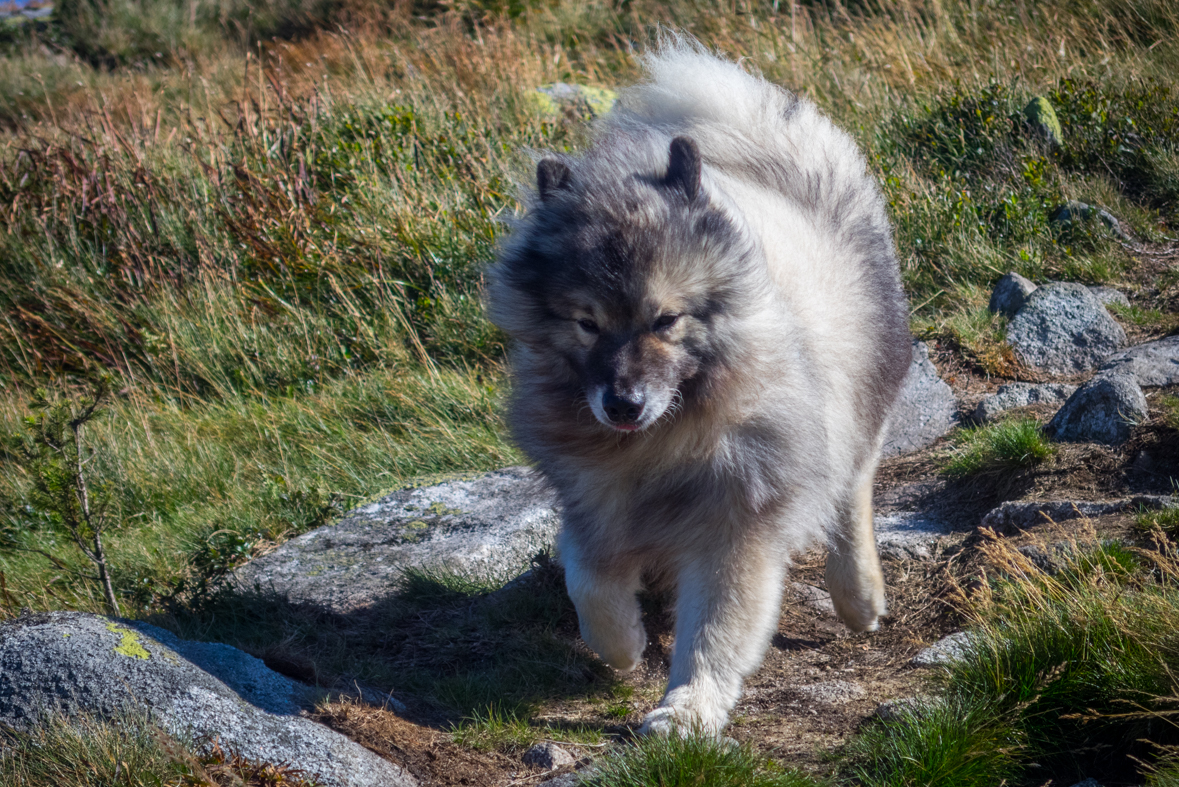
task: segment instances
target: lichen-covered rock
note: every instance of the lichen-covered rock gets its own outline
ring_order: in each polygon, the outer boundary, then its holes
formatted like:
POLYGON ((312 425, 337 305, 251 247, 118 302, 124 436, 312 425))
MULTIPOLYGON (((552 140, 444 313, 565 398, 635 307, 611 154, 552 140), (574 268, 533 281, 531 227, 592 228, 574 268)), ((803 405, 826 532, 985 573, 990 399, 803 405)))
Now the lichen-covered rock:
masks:
POLYGON ((1125 344, 1126 334, 1094 294, 1082 284, 1060 282, 1041 286, 1031 293, 1008 327, 1007 337, 1021 363, 1056 374, 1071 374, 1092 369, 1125 344))
POLYGON ((1179 334, 1139 345, 1109 356, 1100 367, 1101 373, 1128 374, 1134 377, 1140 386, 1153 387, 1179 384, 1179 334))
POLYGON ((167 731, 181 738, 217 739, 222 747, 252 760, 294 763, 326 787, 409 787, 417 781, 401 768, 386 761, 346 737, 298 715, 309 699, 308 688, 268 669, 261 661, 225 644, 184 641, 163 630, 141 622, 112 619, 85 613, 56 612, 23 617, 0 624, 0 724, 22 730, 38 723, 47 711, 73 716, 81 713, 109 717, 130 711, 147 712, 167 731))
POLYGON ((483 474, 476 474, 421 487, 402 489, 354 510, 338 523, 316 529, 239 568, 233 576, 239 587, 273 592, 288 601, 315 605, 341 614, 367 607, 397 592, 406 569, 439 569, 490 581, 507 581, 525 570, 537 553, 552 546, 559 524, 553 492, 528 468, 516 467, 483 474))
POLYGON ((983 399, 972 414, 974 420, 981 423, 992 420, 999 414, 1008 410, 1044 403, 1058 403, 1066 401, 1076 390, 1077 386, 1062 384, 1044 384, 1014 383, 1001 386, 996 393, 983 399))
POLYGON ((951 429, 957 423, 957 402, 949 386, 941 380, 935 367, 929 359, 928 347, 922 342, 914 340, 911 365, 898 400, 891 413, 883 449, 884 456, 891 456, 921 449, 932 443, 951 429))
POLYGON ((617 99, 617 94, 609 89, 584 85, 559 82, 536 88, 532 99, 545 114, 558 114, 563 107, 571 104, 584 106, 595 116, 601 116, 609 112, 617 99))
POLYGON ((1077 390, 1061 408, 1045 428, 1048 435, 1056 440, 1064 442, 1096 442, 1112 445, 1120 444, 1129 438, 1134 425, 1145 420, 1148 414, 1146 399, 1135 378, 1126 374, 1105 373, 1093 379, 1077 390))
POLYGON ((1011 317, 1015 315, 1023 305, 1027 297, 1037 288, 1035 284, 1018 273, 1012 271, 1003 276, 995 285, 988 306, 991 312, 1011 317))
POLYGON ((1030 124, 1052 145, 1056 147, 1063 146, 1064 142, 1062 127, 1051 103, 1045 97, 1035 97, 1025 107, 1024 114, 1030 124))

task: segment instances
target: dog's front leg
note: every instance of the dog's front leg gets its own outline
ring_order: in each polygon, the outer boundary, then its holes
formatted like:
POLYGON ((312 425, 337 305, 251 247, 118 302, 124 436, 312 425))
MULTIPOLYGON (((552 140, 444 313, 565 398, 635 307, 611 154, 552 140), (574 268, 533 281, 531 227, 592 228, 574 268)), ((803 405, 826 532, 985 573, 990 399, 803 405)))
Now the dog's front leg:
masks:
POLYGON ((605 662, 619 671, 629 672, 638 665, 646 645, 646 636, 637 595, 641 587, 640 567, 621 561, 611 561, 607 567, 591 565, 567 539, 561 549, 568 592, 577 610, 580 632, 584 641, 605 662))
POLYGON ((728 722, 728 714, 740 698, 744 679, 759 667, 771 635, 777 630, 786 560, 776 550, 748 544, 743 548, 717 551, 707 556, 699 555, 681 567, 679 574, 674 649, 667 692, 658 708, 646 716, 640 734, 686 734, 697 731, 716 736, 728 722))

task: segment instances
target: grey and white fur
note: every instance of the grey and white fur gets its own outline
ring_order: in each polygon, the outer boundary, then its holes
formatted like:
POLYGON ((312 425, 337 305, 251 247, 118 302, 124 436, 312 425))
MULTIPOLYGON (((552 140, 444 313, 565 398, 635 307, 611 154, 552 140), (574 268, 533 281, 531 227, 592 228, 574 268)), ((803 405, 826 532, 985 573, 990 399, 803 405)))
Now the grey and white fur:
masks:
POLYGON ((675 644, 667 693, 644 721, 643 732, 698 729, 715 734, 725 726, 746 678, 758 667, 778 622, 784 577, 792 554, 824 541, 829 547, 826 578, 838 614, 854 631, 874 631, 886 607, 872 524, 872 488, 887 416, 910 362, 907 314, 889 225, 879 191, 855 143, 809 103, 682 38, 671 37, 643 60, 648 80, 624 92, 584 156, 548 156, 537 164, 537 192, 500 252, 488 285, 490 316, 514 339, 511 423, 516 440, 558 492, 565 516, 558 547, 585 642, 610 665, 625 672, 637 666, 647 641, 636 596, 646 576, 668 576, 676 592, 675 644))

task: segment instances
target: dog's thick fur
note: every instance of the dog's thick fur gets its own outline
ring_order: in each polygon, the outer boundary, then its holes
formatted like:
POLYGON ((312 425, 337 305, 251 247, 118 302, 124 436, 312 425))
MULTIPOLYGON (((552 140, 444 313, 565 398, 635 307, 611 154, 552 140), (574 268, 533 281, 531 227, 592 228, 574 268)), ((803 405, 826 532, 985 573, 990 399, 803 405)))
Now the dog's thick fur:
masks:
POLYGON ((667 694, 643 724, 646 732, 695 727, 714 733, 722 729, 747 677, 759 664, 778 620, 784 576, 791 554, 823 539, 830 547, 826 579, 838 614, 853 630, 873 630, 886 607, 872 524, 872 489, 886 418, 911 360, 906 308, 883 200, 854 143, 806 101, 706 52, 694 42, 674 38, 644 60, 649 81, 625 92, 619 105, 599 124, 597 141, 583 157, 545 157, 537 166, 538 193, 492 268, 489 295, 491 318, 514 338, 512 425, 518 443, 557 490, 565 512, 559 550, 584 639, 605 661, 623 672, 638 665, 646 640, 636 594, 650 571, 672 577, 677 594, 675 645, 667 694))

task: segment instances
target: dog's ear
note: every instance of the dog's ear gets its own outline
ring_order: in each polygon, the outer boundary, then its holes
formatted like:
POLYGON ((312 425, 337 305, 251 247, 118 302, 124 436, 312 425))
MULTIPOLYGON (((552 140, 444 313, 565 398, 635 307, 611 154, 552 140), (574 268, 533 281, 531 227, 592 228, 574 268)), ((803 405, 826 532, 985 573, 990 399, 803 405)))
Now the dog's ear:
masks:
POLYGON ((539 194, 542 201, 548 201, 555 191, 568 188, 571 177, 571 171, 566 164, 554 158, 544 158, 537 165, 537 181, 539 194))
POLYGON ((666 186, 682 190, 690 202, 699 194, 702 162, 698 147, 694 141, 687 137, 681 136, 673 139, 670 144, 669 161, 668 169, 664 181, 666 186))

